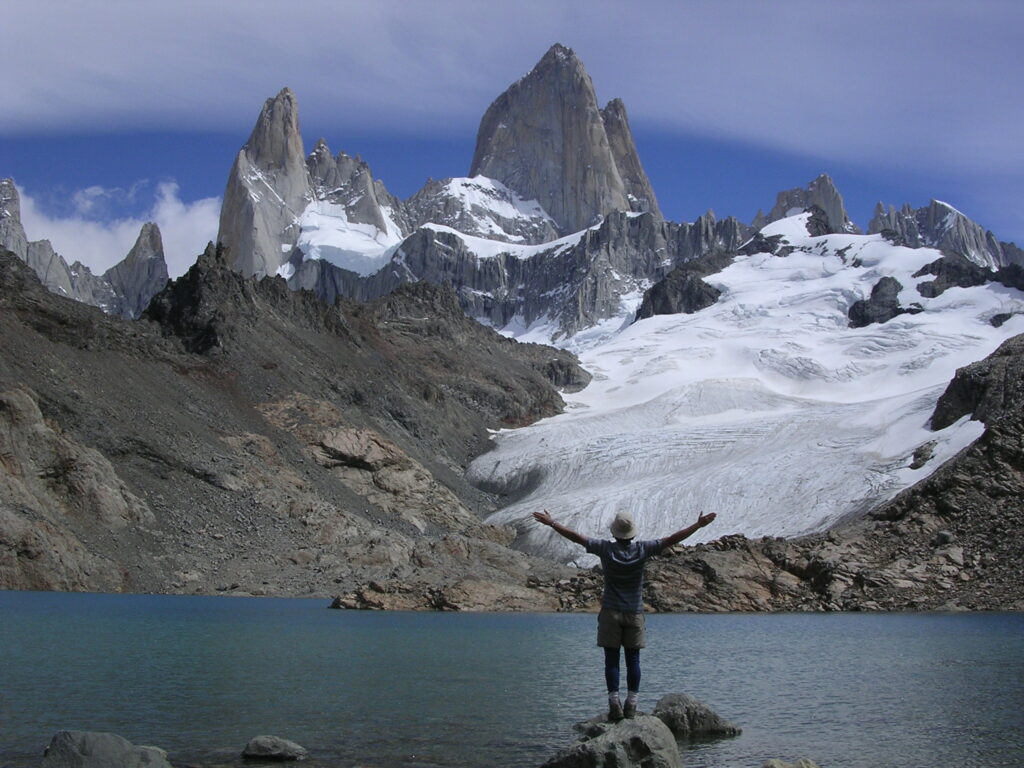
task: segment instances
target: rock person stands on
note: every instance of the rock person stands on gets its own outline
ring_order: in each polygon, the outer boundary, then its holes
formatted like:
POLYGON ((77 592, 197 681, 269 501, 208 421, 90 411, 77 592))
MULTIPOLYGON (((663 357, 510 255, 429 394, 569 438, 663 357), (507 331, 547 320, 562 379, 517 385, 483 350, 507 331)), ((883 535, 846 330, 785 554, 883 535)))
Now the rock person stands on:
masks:
POLYGON ((644 565, 647 559, 685 539, 714 520, 715 514, 699 515, 697 522, 662 539, 635 541, 636 529, 631 513, 618 513, 610 527, 614 541, 588 538, 554 521, 546 510, 533 515, 537 521, 552 528, 563 537, 586 548, 587 552, 600 557, 604 578, 604 587, 598 621, 597 645, 605 651, 605 675, 608 691, 609 719, 613 721, 635 716, 641 673, 638 651, 645 646, 645 625, 642 596, 644 565), (627 697, 624 707, 619 697, 620 664, 619 648, 624 648, 627 671, 627 697))

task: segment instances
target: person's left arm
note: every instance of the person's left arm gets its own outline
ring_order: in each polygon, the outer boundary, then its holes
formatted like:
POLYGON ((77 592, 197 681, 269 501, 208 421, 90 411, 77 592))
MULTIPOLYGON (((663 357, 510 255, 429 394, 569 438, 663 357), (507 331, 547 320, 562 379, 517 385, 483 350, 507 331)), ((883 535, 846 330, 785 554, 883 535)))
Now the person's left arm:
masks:
POLYGON ((697 522, 686 528, 681 529, 660 540, 662 549, 666 549, 682 541, 690 536, 698 530, 710 524, 716 517, 716 513, 711 513, 707 515, 699 515, 697 522))

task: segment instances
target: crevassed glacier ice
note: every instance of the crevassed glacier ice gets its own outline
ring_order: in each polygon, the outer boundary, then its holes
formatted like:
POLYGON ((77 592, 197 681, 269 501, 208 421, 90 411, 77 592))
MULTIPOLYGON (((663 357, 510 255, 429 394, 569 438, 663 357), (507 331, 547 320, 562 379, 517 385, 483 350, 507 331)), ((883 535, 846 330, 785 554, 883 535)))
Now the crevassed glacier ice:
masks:
POLYGON ((995 313, 1024 310, 1024 294, 1001 286, 950 289, 934 300, 920 297, 914 272, 941 255, 935 250, 896 247, 876 235, 806 235, 806 213, 768 225, 765 235, 782 234, 797 250, 784 258, 762 253, 743 258, 707 280, 724 292, 716 305, 691 315, 656 316, 631 325, 610 340, 581 353, 582 363, 595 377, 584 391, 567 397, 567 412, 525 428, 497 433, 493 449, 469 466, 470 481, 510 493, 515 501, 491 516, 490 522, 517 524, 524 549, 565 560, 587 561, 574 546, 529 519, 533 511, 547 508, 557 519, 587 535, 604 537, 616 511, 633 511, 644 537, 660 537, 692 522, 700 511, 718 513, 716 522, 690 539, 695 543, 738 531, 749 536, 793 536, 823 529, 848 516, 860 514, 922 478, 980 435, 982 425, 965 419, 939 433, 927 429, 931 410, 956 368, 990 354, 1003 339, 1024 331, 1024 318, 1016 317, 996 329, 988 321, 995 313), (858 329, 848 328, 847 310, 887 274, 902 283, 901 304, 919 303, 925 311, 858 329), (936 439, 935 456, 921 469, 908 468, 915 447, 936 439))

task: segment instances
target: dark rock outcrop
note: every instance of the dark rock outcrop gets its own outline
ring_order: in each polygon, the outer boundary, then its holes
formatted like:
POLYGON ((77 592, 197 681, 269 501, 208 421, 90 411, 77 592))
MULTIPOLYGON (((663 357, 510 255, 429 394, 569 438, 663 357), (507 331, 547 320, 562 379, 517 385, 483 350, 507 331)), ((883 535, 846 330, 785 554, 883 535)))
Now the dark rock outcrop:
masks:
POLYGON ((848 314, 850 327, 859 328, 875 323, 884 323, 902 314, 915 314, 924 310, 919 306, 901 307, 899 300, 899 294, 903 287, 899 281, 890 276, 884 276, 874 285, 869 299, 856 301, 850 307, 848 314))
POLYGON ((640 320, 654 315, 683 313, 690 314, 713 305, 721 294, 720 290, 705 282, 692 271, 688 270, 686 265, 681 265, 670 272, 660 281, 656 283, 645 292, 641 305, 636 314, 635 320, 640 320))
POLYGON ((133 768, 171 768, 165 751, 156 747, 136 746, 120 736, 110 733, 71 731, 61 731, 54 735, 44 753, 42 768, 133 768))
POLYGON ((953 254, 958 254, 982 268, 994 269, 1011 264, 1024 265, 1024 252, 1012 243, 1001 242, 990 232, 948 204, 933 199, 928 206, 916 209, 906 204, 899 209, 878 203, 868 227, 868 234, 881 234, 892 242, 912 248, 931 247, 953 254))
POLYGON ((616 723, 598 722, 592 724, 580 742, 564 749, 543 764, 544 768, 680 768, 682 763, 676 741, 668 727, 658 718, 648 715, 638 715, 634 718, 622 720, 616 723))
POLYGON ((742 729, 723 718, 697 699, 684 694, 667 694, 658 700, 652 713, 666 724, 677 739, 688 738, 704 738, 739 735, 742 729))
POLYGON ((966 288, 983 285, 994 281, 1009 287, 1024 291, 1024 267, 1016 263, 1006 265, 994 270, 977 264, 960 253, 945 253, 938 259, 921 268, 913 277, 933 275, 936 279, 917 284, 919 294, 928 298, 939 296, 948 289, 954 287, 966 288))
POLYGON ((1024 403, 1024 337, 1016 336, 1006 341, 989 357, 959 369, 955 376, 937 402, 931 421, 932 429, 941 430, 967 415, 988 425, 993 425, 1019 411, 1024 403))

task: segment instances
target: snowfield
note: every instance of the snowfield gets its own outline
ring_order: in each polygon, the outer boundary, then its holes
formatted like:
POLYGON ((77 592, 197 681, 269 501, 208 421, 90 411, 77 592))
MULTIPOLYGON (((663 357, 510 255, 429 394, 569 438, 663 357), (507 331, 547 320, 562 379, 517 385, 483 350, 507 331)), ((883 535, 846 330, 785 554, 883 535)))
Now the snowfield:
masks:
POLYGON ((322 200, 311 201, 298 219, 300 230, 297 245, 305 260, 321 259, 363 276, 371 275, 386 265, 403 240, 403 235, 390 216, 391 210, 382 207, 387 231, 382 231, 373 225, 349 221, 345 206, 322 200))
POLYGON ((965 419, 938 433, 927 429, 935 402, 959 367, 989 355, 1004 339, 1024 331, 1024 317, 1016 316, 997 329, 988 322, 996 313, 1024 311, 1024 293, 998 285, 950 289, 932 300, 919 295, 913 273, 941 256, 936 250, 895 247, 877 235, 807 236, 805 213, 765 226, 765 236, 780 234, 799 250, 784 257, 762 253, 740 258, 723 271, 704 279, 723 291, 718 303, 695 314, 656 316, 627 326, 613 337, 580 352, 581 362, 595 377, 584 391, 566 397, 567 412, 525 428, 496 433, 493 450, 474 461, 468 471, 471 482, 514 494, 515 501, 488 519, 521 527, 520 544, 528 551, 586 565, 593 559, 528 517, 546 508, 560 521, 587 535, 604 537, 616 511, 634 513, 643 538, 657 538, 692 523, 700 512, 717 512, 718 520, 692 537, 691 544, 734 533, 791 537, 824 529, 846 517, 861 514, 923 478, 982 434, 982 424, 965 419), (848 308, 888 274, 902 283, 901 306, 918 303, 925 311, 858 329, 848 327, 848 308), (909 469, 914 450, 935 440, 934 456, 920 469, 909 469))

